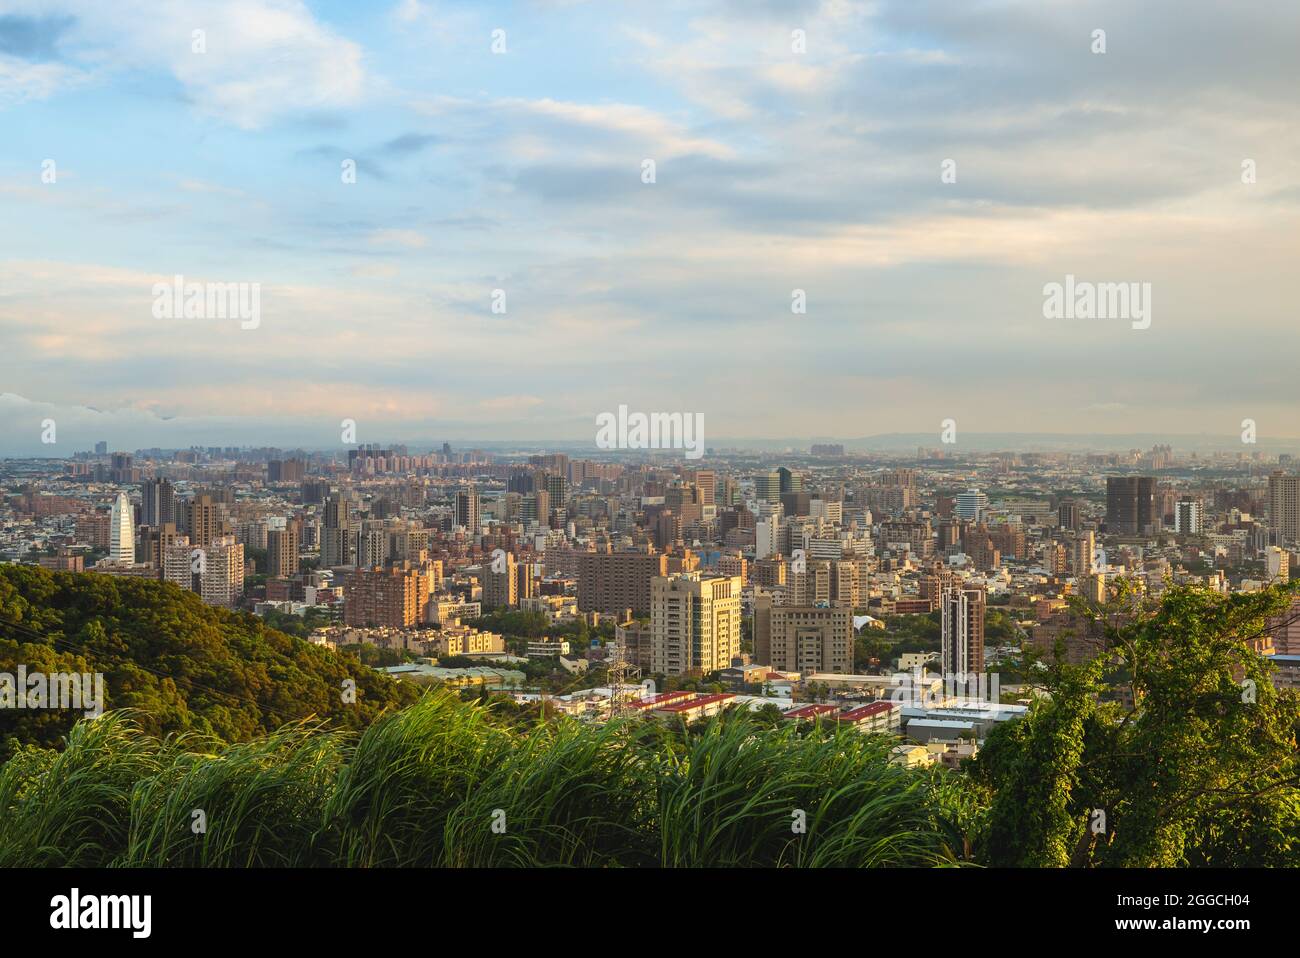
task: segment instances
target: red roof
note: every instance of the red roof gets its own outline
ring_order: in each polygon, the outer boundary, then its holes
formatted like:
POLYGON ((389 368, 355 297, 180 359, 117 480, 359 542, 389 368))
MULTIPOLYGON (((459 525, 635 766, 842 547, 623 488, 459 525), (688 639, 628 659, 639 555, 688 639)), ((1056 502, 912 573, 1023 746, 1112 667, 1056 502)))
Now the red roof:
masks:
POLYGON ((648 695, 631 703, 632 708, 655 708, 670 702, 678 701, 684 698, 694 698, 696 693, 689 690, 679 690, 675 691, 648 695))
POLYGON ((823 715, 837 711, 836 706, 828 704, 810 704, 790 710, 784 713, 784 718, 792 718, 796 719, 811 718, 823 715))
POLYGON ((853 722, 860 721, 873 716, 890 712, 895 708, 895 703, 887 701, 879 701, 860 706, 842 714, 838 717, 838 721, 853 722))
POLYGON ((734 698, 735 694, 723 693, 715 693, 684 701, 676 702, 659 707, 657 711, 672 713, 679 713, 734 698))

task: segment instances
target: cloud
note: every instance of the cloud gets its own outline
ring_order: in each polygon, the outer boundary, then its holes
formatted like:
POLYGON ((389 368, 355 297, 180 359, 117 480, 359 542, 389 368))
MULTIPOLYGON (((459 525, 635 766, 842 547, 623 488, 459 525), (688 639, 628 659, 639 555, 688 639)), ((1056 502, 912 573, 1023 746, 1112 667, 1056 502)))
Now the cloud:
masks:
POLYGON ((394 229, 372 231, 366 239, 372 245, 384 247, 399 247, 409 249, 417 249, 427 247, 429 243, 428 238, 413 230, 394 229))
MULTIPOLYGON (((708 413, 711 435, 800 435, 812 421, 829 436, 928 428, 960 409, 990 428, 1080 429, 1116 423, 1155 429, 1244 417, 1284 422, 1300 335, 1290 314, 1300 222, 1300 119, 1290 41, 1300 21, 1295 5, 1253 3, 1232 18, 1189 4, 983 2, 665 0, 664 4, 522 3, 498 24, 465 3, 393 3, 379 22, 341 6, 241 0, 232 9, 188 0, 151 16, 126 17, 86 2, 49 5, 72 24, 0 53, 15 111, 0 169, 1 225, 24 239, 25 259, 0 264, 0 324, 12 392, 119 410, 141 404, 195 424, 217 415, 260 424, 266 407, 313 422, 358 412, 373 424, 470 422, 544 436, 594 409, 679 407, 708 413), (217 322, 157 324, 149 312, 149 285, 178 271, 195 280, 261 282, 264 320, 256 332, 217 322), (1153 327, 1044 321, 1042 286, 1065 276, 1154 284, 1153 327), (59 185, 43 186, 31 157, 59 157, 59 185), (491 57, 486 27, 510 29, 511 56, 491 57), (1107 27, 1111 52, 1094 57, 1086 43, 1095 24, 1107 27), (190 52, 191 30, 207 28, 207 61, 190 52), (358 161, 358 183, 340 185, 340 160, 358 161), (1239 181, 1244 157, 1258 160, 1259 183, 1239 181), (508 291, 508 314, 490 312, 492 289, 508 291), (793 289, 806 292, 808 313, 791 313, 793 289), (640 180, 645 158, 657 161, 656 183, 640 180), (793 28, 806 31, 806 53, 791 50, 793 28), (939 179, 946 158, 955 160, 956 182, 939 179)), ((44 16, 33 2, 15 15, 44 16)))
MULTIPOLYGON (((140 0, 119 0, 111 5, 92 0, 54 0, 40 5, 46 14, 41 20, 11 17, 8 31, 0 27, 0 43, 6 36, 10 47, 38 53, 52 53, 65 35, 71 36, 64 54, 103 82, 120 70, 158 68, 171 72, 197 110, 242 128, 257 129, 284 115, 314 110, 347 108, 360 102, 368 86, 361 47, 317 21, 304 3, 294 0, 182 0, 161 4, 140 0)), ((34 86, 47 96, 58 82, 80 75, 74 72, 34 74, 0 61, 0 89, 25 85, 29 97, 34 86)))
POLYGON ((48 60, 57 58, 59 41, 76 20, 70 16, 55 16, 29 17, 14 15, 0 15, 0 54, 30 60, 48 60))

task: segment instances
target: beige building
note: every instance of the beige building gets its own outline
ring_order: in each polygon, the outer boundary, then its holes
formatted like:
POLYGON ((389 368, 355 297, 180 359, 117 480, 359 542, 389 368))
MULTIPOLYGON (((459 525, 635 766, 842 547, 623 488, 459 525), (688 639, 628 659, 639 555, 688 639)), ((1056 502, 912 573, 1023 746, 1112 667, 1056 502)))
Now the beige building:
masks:
POLYGON ((206 604, 233 609, 238 604, 244 590, 245 566, 244 545, 233 535, 216 536, 207 546, 193 546, 187 536, 176 536, 164 549, 161 556, 161 579, 189 591, 197 591, 206 604))
POLYGON ((297 523, 290 521, 283 530, 277 529, 267 530, 267 575, 274 578, 285 578, 296 574, 299 569, 299 536, 297 523))
POLYGON ((740 651, 742 579, 734 576, 702 577, 698 571, 671 576, 655 576, 651 582, 651 671, 668 675, 703 674, 727 668, 740 651))
POLYGON ((237 605, 243 591, 244 573, 244 546, 231 535, 217 536, 205 547, 201 558, 200 593, 204 602, 211 605, 232 608, 237 605))
POLYGON ((513 608, 519 604, 518 587, 519 583, 517 562, 513 554, 502 551, 484 563, 482 578, 482 605, 485 612, 500 608, 513 608))
POLYGON ((851 605, 775 605, 769 595, 760 595, 755 600, 754 625, 754 651, 756 659, 777 671, 818 672, 844 674, 852 673, 853 659, 853 609, 851 605))
POLYGON ((1278 534, 1284 545, 1300 542, 1300 476, 1283 474, 1279 471, 1272 474, 1268 480, 1268 494, 1269 528, 1278 534))

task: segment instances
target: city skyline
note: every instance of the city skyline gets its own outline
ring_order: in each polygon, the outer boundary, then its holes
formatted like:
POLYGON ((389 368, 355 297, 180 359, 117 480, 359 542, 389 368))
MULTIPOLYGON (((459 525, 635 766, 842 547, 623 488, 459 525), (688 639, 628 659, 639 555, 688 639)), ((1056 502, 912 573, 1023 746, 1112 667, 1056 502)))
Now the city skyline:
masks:
POLYGON ((1231 11, 1174 3, 1065 5, 824 2, 635 5, 546 2, 476 6, 403 0, 369 11, 334 2, 118 4, 10 2, 0 13, 0 108, 8 133, 0 180, 9 249, 0 264, 0 324, 7 346, 0 389, 0 455, 52 453, 112 435, 115 446, 327 442, 343 418, 359 423, 359 442, 402 439, 586 440, 598 414, 621 406, 704 415, 706 444, 732 437, 935 435, 950 417, 962 436, 999 432, 1233 436, 1244 418, 1258 422, 1261 447, 1285 433, 1295 328, 1289 316, 1300 212, 1292 50, 1300 9, 1276 2, 1231 11), (258 287, 258 319, 158 317, 156 287, 175 281, 258 287), (1076 283, 1144 288, 1143 317, 1047 318, 1047 288, 1076 283), (36 449, 47 417, 60 431, 54 449, 36 449))

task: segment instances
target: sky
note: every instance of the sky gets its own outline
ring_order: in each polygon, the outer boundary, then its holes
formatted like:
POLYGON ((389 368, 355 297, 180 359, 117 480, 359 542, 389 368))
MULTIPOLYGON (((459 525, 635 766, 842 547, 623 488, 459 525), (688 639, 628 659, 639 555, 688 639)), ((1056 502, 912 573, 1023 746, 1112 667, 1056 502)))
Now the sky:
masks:
POLYGON ((593 437, 601 411, 701 412, 710 439, 939 432, 951 417, 960 435, 988 432, 1235 434, 1250 417, 1261 440, 1300 435, 1295 419, 1300 243, 1300 5, 1293 2, 813 0, 418 2, 0 0, 0 454, 68 454, 103 438, 114 448, 208 444, 339 444, 346 418, 360 442, 593 437), (1044 316, 1046 284, 1080 282, 1150 284, 1150 320, 1044 316), (157 317, 155 283, 257 283, 260 319, 157 317))

